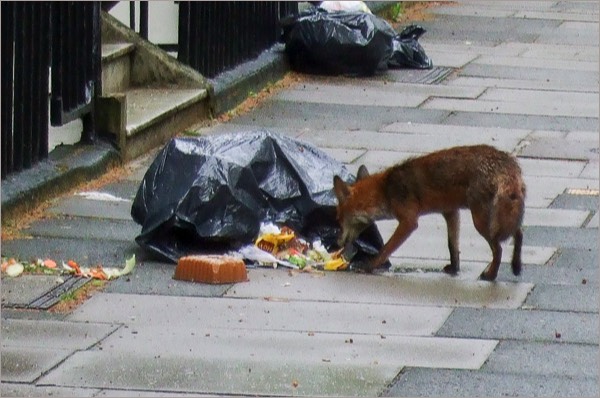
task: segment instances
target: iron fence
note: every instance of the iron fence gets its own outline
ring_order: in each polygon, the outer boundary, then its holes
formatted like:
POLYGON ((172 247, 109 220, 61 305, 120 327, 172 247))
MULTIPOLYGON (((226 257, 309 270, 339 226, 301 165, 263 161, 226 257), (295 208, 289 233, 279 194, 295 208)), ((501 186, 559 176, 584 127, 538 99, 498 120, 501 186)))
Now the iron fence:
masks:
POLYGON ((263 51, 276 43, 279 37, 279 29, 278 24, 279 18, 297 11, 297 2, 253 2, 215 1, 211 2, 179 2, 179 18, 178 59, 194 68, 205 76, 211 78, 243 62, 256 57, 263 51))
POLYGON ((49 120, 54 127, 82 117, 84 126, 82 141, 90 141, 94 139, 93 110, 95 93, 100 91, 100 2, 2 2, 1 4, 1 38, 2 64, 1 91, 2 95, 1 138, 1 175, 3 180, 8 174, 29 168, 48 156, 48 140, 49 120), (51 94, 49 99, 49 70, 51 70, 51 94))

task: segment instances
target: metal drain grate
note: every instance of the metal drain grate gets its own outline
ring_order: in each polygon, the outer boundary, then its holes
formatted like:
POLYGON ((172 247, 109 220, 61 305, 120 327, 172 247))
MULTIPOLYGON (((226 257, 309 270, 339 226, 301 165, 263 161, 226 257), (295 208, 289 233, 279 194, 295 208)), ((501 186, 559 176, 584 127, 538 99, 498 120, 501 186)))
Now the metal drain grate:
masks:
POLYGON ((24 308, 29 309, 44 310, 48 309, 58 302, 63 294, 78 289, 87 283, 92 279, 81 277, 69 276, 66 277, 64 282, 48 291, 41 296, 26 304, 17 304, 13 305, 9 304, 3 304, 3 307, 12 308, 24 308))
POLYGON ((431 69, 391 69, 386 73, 391 76, 393 81, 403 83, 428 84, 439 84, 451 74, 454 70, 454 68, 441 66, 435 66, 431 69))
POLYGON ((598 196, 600 193, 600 191, 596 189, 588 189, 590 188, 584 189, 572 189, 570 188, 565 191, 566 194, 580 196, 598 196))

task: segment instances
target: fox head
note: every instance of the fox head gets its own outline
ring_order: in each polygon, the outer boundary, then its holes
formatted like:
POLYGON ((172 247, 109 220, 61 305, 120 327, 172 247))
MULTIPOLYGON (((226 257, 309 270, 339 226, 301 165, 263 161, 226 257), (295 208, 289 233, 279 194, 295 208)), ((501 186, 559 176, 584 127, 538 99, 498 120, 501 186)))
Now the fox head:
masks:
MULTIPOLYGON (((369 203, 363 195, 357 192, 355 185, 351 185, 343 181, 337 174, 333 179, 334 191, 338 201, 337 210, 337 220, 341 228, 341 233, 338 242, 339 247, 349 250, 351 245, 358 237, 374 220, 368 209, 369 203)), ((369 172, 363 164, 359 169, 357 175, 357 183, 369 176, 369 172)))

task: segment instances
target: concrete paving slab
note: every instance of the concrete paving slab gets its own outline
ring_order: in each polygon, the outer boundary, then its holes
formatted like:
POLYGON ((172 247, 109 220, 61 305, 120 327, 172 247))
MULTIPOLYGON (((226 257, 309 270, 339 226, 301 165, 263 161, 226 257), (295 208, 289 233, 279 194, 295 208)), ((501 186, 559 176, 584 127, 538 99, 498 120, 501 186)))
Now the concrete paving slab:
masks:
POLYGON ((95 295, 69 317, 70 320, 80 322, 95 322, 99 321, 128 324, 129 328, 138 330, 138 338, 143 337, 138 329, 146 327, 177 324, 182 328, 193 330, 206 319, 210 319, 210 325, 204 325, 217 333, 220 329, 295 331, 305 333, 352 333, 358 335, 368 334, 390 336, 431 336, 439 329, 451 312, 451 308, 398 306, 397 305, 292 301, 270 301, 262 299, 243 300, 231 298, 214 299, 177 297, 147 297, 135 295, 113 294, 102 293, 95 295), (188 314, 182 320, 181 314, 188 314))
MULTIPOLYGON (((441 38, 432 38, 425 34, 419 41, 429 55, 430 52, 442 52, 459 54, 463 53, 470 54, 477 56, 484 55, 513 56, 517 56, 523 53, 524 49, 525 48, 519 47, 508 46, 504 43, 497 44, 491 43, 475 44, 471 41, 467 41, 460 43, 450 42, 441 38)), ((526 45, 529 43, 518 43, 520 47, 526 45)))
POLYGON ((525 67, 498 65, 491 65, 471 63, 459 71, 459 76, 464 77, 474 77, 519 80, 525 80, 550 83, 556 83, 573 85, 574 87, 587 85, 595 90, 598 90, 598 76, 597 72, 589 71, 578 71, 578 73, 566 73, 561 69, 525 67))
POLYGON ((101 323, 84 323, 57 321, 40 321, 9 319, 5 319, 2 323, 2 347, 19 347, 42 348, 62 349, 74 351, 74 350, 85 349, 95 344, 116 330, 118 326, 101 323))
POLYGON ((1 377, 2 383, 7 382, 24 382, 29 383, 33 382, 72 354, 72 350, 38 347, 33 348, 29 347, 6 346, 2 345, 1 366, 1 377))
POLYGON ((598 314, 556 311, 529 310, 525 309, 520 310, 456 308, 436 335, 448 337, 461 337, 490 339, 547 342, 598 344, 598 314), (560 333, 560 338, 556 338, 556 332, 560 333))
POLYGON ((586 228, 599 228, 599 213, 597 213, 590 219, 591 220, 587 223, 586 228))
POLYGON ((509 17, 515 14, 515 10, 503 10, 491 8, 464 5, 460 7, 451 6, 445 7, 436 7, 430 10, 433 14, 444 15, 467 16, 481 17, 500 18, 504 18, 509 17))
POLYGON ((510 1, 504 1, 500 0, 492 3, 486 3, 485 0, 469 0, 469 4, 472 6, 487 7, 494 9, 505 10, 542 10, 553 9, 557 2, 551 2, 535 0, 531 1, 521 1, 517 3, 514 3, 510 1))
MULTIPOLYGON (((134 201, 136 195, 139 188, 141 179, 139 180, 124 179, 117 182, 107 184, 94 191, 110 194, 118 198, 134 201)), ((87 191, 78 191, 77 194, 85 194, 87 191)), ((149 165, 144 168, 144 172, 146 170, 149 165)))
POLYGON ((255 298, 271 297, 280 299, 340 302, 395 304, 404 305, 465 306, 496 308, 518 308, 534 285, 524 283, 510 284, 500 282, 492 283, 480 281, 469 281, 457 280, 447 275, 434 275, 427 277, 400 275, 394 277, 378 275, 367 275, 348 272, 327 273, 325 278, 302 274, 291 278, 286 271, 256 269, 249 271, 250 282, 237 285, 226 293, 226 297, 255 298))
POLYGON ((536 43, 561 44, 588 45, 590 46, 595 45, 597 46, 599 42, 599 25, 596 21, 592 22, 567 21, 563 21, 558 28, 541 32, 540 36, 536 39, 536 43))
POLYGON ((536 158, 519 158, 519 163, 522 169, 523 175, 534 176, 565 177, 579 177, 586 166, 586 161, 566 160, 540 159, 536 158))
POLYGON ((90 217, 74 217, 62 218, 43 219, 33 222, 24 232, 32 236, 80 239, 114 240, 132 242, 138 236, 141 231, 141 226, 131 220, 109 219, 94 219, 90 217))
POLYGON ((577 228, 583 226, 584 222, 589 216, 589 211, 560 209, 545 209, 531 208, 526 210, 523 222, 523 226, 565 227, 573 227, 577 228))
POLYGON ((570 73, 566 71, 598 71, 598 61, 582 61, 572 60, 540 59, 536 58, 524 57, 494 56, 487 55, 489 56, 481 56, 474 60, 472 64, 481 64, 499 66, 505 66, 527 68, 537 68, 558 69, 564 71, 563 73, 570 73))
POLYGON ((449 116, 442 122, 451 125, 470 125, 484 127, 492 127, 513 128, 550 131, 560 131, 583 130, 591 131, 600 128, 597 117, 593 118, 578 118, 558 116, 521 115, 517 114, 483 113, 467 112, 456 111, 449 116))
POLYGON ((525 242, 532 245, 539 244, 549 245, 560 248, 574 248, 586 250, 596 247, 598 239, 597 231, 592 229, 584 228, 547 227, 534 226, 525 228, 525 242))
POLYGON ((323 148, 324 152, 325 152, 330 156, 339 161, 346 164, 351 163, 361 158, 366 152, 365 150, 340 149, 336 148, 323 148))
POLYGON ((599 306, 598 301, 598 295, 599 291, 597 281, 591 281, 585 284, 573 285, 537 285, 525 302, 524 306, 535 309, 549 310, 598 313, 599 306))
POLYGON ((598 142, 569 140, 569 145, 565 145, 564 140, 551 138, 540 138, 531 140, 529 144, 523 147, 519 153, 520 157, 548 158, 570 160, 580 160, 584 161, 589 160, 598 161, 599 157, 598 142))
POLYGON ((600 179, 600 166, 599 162, 594 161, 590 161, 585 167, 579 177, 581 178, 592 179, 600 179))
POLYGON ((88 388, 113 388, 143 391, 159 391, 167 395, 178 392, 226 395, 246 395, 343 396, 377 396, 389 384, 400 369, 388 367, 378 363, 367 366, 355 366, 344 364, 336 366, 321 360, 313 364, 301 364, 291 360, 281 363, 270 363, 260 358, 233 361, 219 358, 204 358, 200 356, 177 356, 169 354, 160 355, 160 361, 154 356, 136 352, 130 352, 119 358, 119 367, 115 366, 115 355, 99 351, 77 353, 62 365, 43 379, 42 383, 54 385, 83 385, 88 388), (88 375, 82 382, 77 373, 88 375))
POLYGON ((39 275, 22 275, 16 278, 2 277, 1 284, 1 288, 2 304, 4 305, 9 303, 14 306, 23 307, 27 305, 53 288, 61 283, 57 276, 39 275))
POLYGON ((108 267, 124 267, 125 259, 130 258, 132 254, 136 254, 137 261, 143 261, 147 258, 151 258, 151 254, 143 251, 135 242, 107 241, 99 241, 75 239, 53 238, 34 238, 30 239, 18 239, 2 242, 2 252, 5 256, 20 258, 52 258, 58 263, 72 259, 82 266, 92 266, 98 264, 108 267))
POLYGON ((432 51, 428 48, 426 52, 430 59, 434 60, 435 66, 444 66, 458 69, 463 67, 477 58, 479 56, 476 54, 467 52, 455 53, 450 52, 446 51, 432 51))
POLYGON ((568 21, 591 22, 598 22, 598 15, 591 14, 585 13, 574 13, 556 12, 548 11, 544 12, 534 11, 520 11, 512 15, 516 18, 535 19, 555 20, 568 21))
POLYGON ((48 210, 52 214, 80 217, 100 218, 120 220, 131 220, 131 213, 132 200, 126 200, 113 201, 111 200, 100 200, 88 199, 78 196, 72 196, 63 199, 48 210))
POLYGON ((15 383, 10 383, 2 382, 0 385, 0 395, 4 397, 47 397, 51 396, 64 397, 95 397, 100 393, 100 389, 71 388, 53 387, 39 387, 34 385, 15 383))
MULTIPOLYGON (((420 96, 435 96, 453 98, 477 98, 485 91, 486 87, 482 86, 459 87, 449 86, 441 84, 419 84, 373 79, 371 80, 363 80, 359 86, 377 92, 382 92, 388 94, 397 94, 402 93, 420 96)), ((357 91, 355 79, 347 81, 340 80, 333 83, 327 82, 327 86, 334 87, 353 87, 357 91)), ((302 85, 310 89, 316 89, 323 86, 323 84, 315 83, 307 83, 302 85)))
POLYGON ((347 130, 357 129, 375 131, 386 125, 399 121, 410 121, 417 122, 438 123, 447 116, 447 112, 434 110, 426 110, 410 108, 357 106, 333 104, 316 104, 312 103, 302 104, 286 101, 268 101, 262 106, 256 109, 251 113, 235 118, 232 122, 242 124, 259 124, 265 128, 282 127, 289 129, 310 129, 311 131, 332 130, 338 129, 347 130))
POLYGON ((143 295, 175 296, 221 297, 231 286, 230 284, 216 285, 174 280, 173 277, 175 268, 175 264, 161 262, 147 261, 137 263, 134 272, 126 277, 119 278, 110 282, 103 291, 110 293, 119 293, 143 295))
POLYGON ((578 195, 563 193, 555 198, 550 207, 555 208, 572 209, 596 211, 598 210, 599 199, 598 195, 578 195))
POLYGON ((571 188, 594 189, 598 189, 598 181, 591 179, 570 178, 558 177, 532 176, 525 175, 524 178, 527 188, 526 207, 547 207, 552 203, 555 198, 564 193, 566 189, 571 188))
POLYGON ((496 47, 500 51, 495 55, 506 56, 513 56, 517 55, 524 58, 547 59, 584 61, 593 62, 598 62, 598 56, 600 55, 599 48, 595 46, 569 45, 550 44, 530 43, 524 43, 509 42, 503 43, 496 47), (518 53, 508 54, 501 54, 500 49, 507 51, 513 49, 518 53))
POLYGON ((379 150, 367 150, 365 154, 356 160, 354 165, 357 172, 359 166, 364 164, 371 173, 377 172, 401 162, 409 158, 423 154, 425 152, 403 152, 379 150))
POLYGON ((520 140, 516 135, 501 137, 496 140, 493 136, 486 138, 470 132, 453 134, 448 133, 448 140, 440 139, 440 133, 434 134, 408 134, 385 132, 379 132, 362 130, 352 131, 330 130, 326 131, 313 131, 305 133, 302 137, 317 146, 328 148, 363 149, 382 151, 416 152, 431 152, 449 147, 449 142, 453 145, 473 145, 481 143, 492 144, 500 149, 512 151, 517 145, 520 140))
POLYGON ((386 132, 392 132, 431 135, 439 136, 442 133, 451 136, 454 143, 455 137, 457 142, 461 141, 460 137, 465 137, 478 138, 483 142, 488 142, 495 146, 501 145, 506 147, 510 144, 502 144, 502 140, 506 140, 510 143, 527 137, 531 130, 514 128, 476 127, 478 126, 458 125, 436 124, 419 123, 397 122, 384 127, 381 131, 386 132))
MULTIPOLYGON (((562 102, 581 105, 581 106, 594 105, 598 109, 598 97, 597 93, 558 92, 549 92, 544 90, 511 89, 501 88, 488 88, 478 99, 484 100, 525 103, 531 102, 551 104, 550 103, 562 102)), ((598 141, 598 135, 596 132, 596 141, 598 141)))
POLYGON ((441 99, 435 98, 430 100, 421 106, 422 109, 432 109, 467 112, 496 113, 527 115, 534 115, 547 116, 552 115, 572 117, 593 117, 598 115, 598 106, 597 102, 584 104, 554 103, 509 102, 494 100, 441 99))
POLYGON ((88 348, 112 333, 118 326, 96 323, 77 323, 57 321, 26 320, 4 319, 2 323, 2 381, 25 382, 32 382, 61 362, 77 350, 88 348))
POLYGON ((468 397, 499 396, 551 396, 555 397, 566 396, 598 396, 598 378, 592 378, 561 376, 546 376, 506 373, 453 370, 438 370, 419 368, 410 368, 403 371, 395 385, 382 396, 414 397, 423 396, 445 396, 468 397))
MULTIPOLYGON (((418 258, 400 257, 393 256, 389 258, 392 265, 389 270, 381 274, 388 276, 395 276, 405 274, 424 277, 429 277, 431 273, 441 274, 444 266, 448 264, 448 260, 439 260, 418 258)), ((473 281, 477 280, 489 262, 466 261, 461 259, 460 272, 456 275, 452 277, 455 279, 473 281)), ((521 282, 516 279, 511 282, 521 282)))
MULTIPOLYGON (((129 389, 125 390, 103 389, 98 393, 93 396, 98 397, 113 397, 132 398, 130 397, 157 398, 164 397, 166 393, 161 392, 134 390, 129 389)), ((169 397, 202 397, 206 398, 208 397, 217 398, 221 396, 212 394, 186 393, 185 392, 179 393, 169 392, 169 397)))
MULTIPOLYGON (((374 365, 390 369, 394 368, 399 369, 404 365, 440 368, 477 369, 481 367, 497 344, 497 340, 454 339, 430 337, 404 336, 358 335, 354 333, 304 333, 261 330, 247 330, 200 328, 200 336, 192 336, 189 330, 176 330, 163 326, 155 327, 139 327, 136 335, 108 338, 102 345, 104 354, 110 355, 119 352, 136 352, 148 357, 150 355, 163 357, 171 355, 177 355, 191 357, 200 356, 204 359, 225 360, 229 362, 260 360, 266 365, 285 364, 293 357, 293 367, 310 367, 325 363, 335 367, 347 365, 355 367, 369 368, 374 365), (172 338, 165 339, 163 335, 172 333, 172 338)), ((197 326, 191 330, 198 330, 197 326)))
MULTIPOLYGON (((426 37, 432 40, 442 40, 446 42, 456 44, 468 41, 476 45, 496 45, 507 41, 522 42, 526 43, 535 42, 541 33, 550 32, 560 25, 560 21, 542 20, 528 20, 513 18, 500 18, 498 14, 496 17, 477 16, 477 24, 473 20, 473 15, 449 15, 437 14, 433 20, 420 22, 427 31, 426 37)), ((491 10, 486 6, 481 6, 481 12, 494 12, 484 10, 491 10)), ((461 6, 456 9, 462 9, 465 5, 461 6)), ((435 12, 436 8, 431 11, 435 12)))
POLYGON ((599 91, 596 86, 583 84, 574 84, 557 80, 537 80, 515 79, 498 78, 476 77, 457 77, 447 82, 447 86, 466 87, 474 86, 478 87, 483 85, 487 87, 493 87, 517 89, 545 90, 552 91, 590 92, 594 93, 599 91))
POLYGON ((287 90, 276 95, 275 99, 281 101, 285 101, 305 103, 309 102, 314 103, 339 104, 365 106, 411 107, 416 107, 427 99, 427 95, 421 95, 409 93, 393 92, 362 87, 363 86, 343 86, 313 85, 307 84, 302 87, 294 90, 287 90))
MULTIPOLYGON (((447 228, 442 216, 437 213, 420 217, 419 226, 394 254, 401 257, 434 259, 448 261, 449 255, 447 245, 447 228)), ((461 210, 460 244, 461 260, 487 262, 491 261, 491 250, 485 239, 481 237, 474 227, 468 210, 461 210)), ((538 242, 538 247, 525 240, 522 250, 522 259, 524 263, 544 265, 557 250, 548 244, 538 242)), ((377 226, 384 241, 390 238, 398 223, 393 220, 377 221, 377 226)), ((512 250, 511 240, 508 240, 502 244, 504 254, 503 259, 505 263, 509 263, 512 250)))
MULTIPOLYGON (((551 262, 543 266, 523 264, 521 275, 517 277, 513 275, 509 267, 501 267, 498 276, 498 280, 515 283, 520 282, 532 283, 537 286, 543 284, 580 285, 589 281, 597 281, 600 275, 598 271, 597 262, 595 267, 585 266, 586 267, 566 266, 557 266, 551 262)), ((565 253, 558 254, 561 256, 565 253)))

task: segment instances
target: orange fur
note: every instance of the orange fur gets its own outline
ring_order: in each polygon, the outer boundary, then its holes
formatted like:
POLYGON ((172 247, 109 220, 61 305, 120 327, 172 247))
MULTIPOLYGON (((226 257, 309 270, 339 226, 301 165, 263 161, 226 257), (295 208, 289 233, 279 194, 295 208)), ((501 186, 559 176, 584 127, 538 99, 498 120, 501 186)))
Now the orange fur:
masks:
POLYGON ((443 270, 453 275, 459 271, 458 235, 459 231, 459 208, 470 208, 476 230, 484 237, 492 249, 493 259, 481 275, 482 280, 496 280, 502 253, 501 242, 512 236, 515 242, 511 266, 514 274, 519 275, 521 267, 522 223, 526 188, 521 175, 521 170, 515 158, 488 145, 478 145, 449 148, 411 159, 371 176, 362 165, 355 185, 350 185, 342 181, 338 176, 334 177, 334 190, 338 200, 337 215, 342 231, 340 247, 353 242, 363 230, 376 220, 397 218, 399 224, 392 236, 371 263, 371 270, 387 261, 389 257, 410 235, 417 228, 419 215, 430 213, 441 213, 446 220, 448 228, 448 245, 450 253, 450 263, 443 270))

